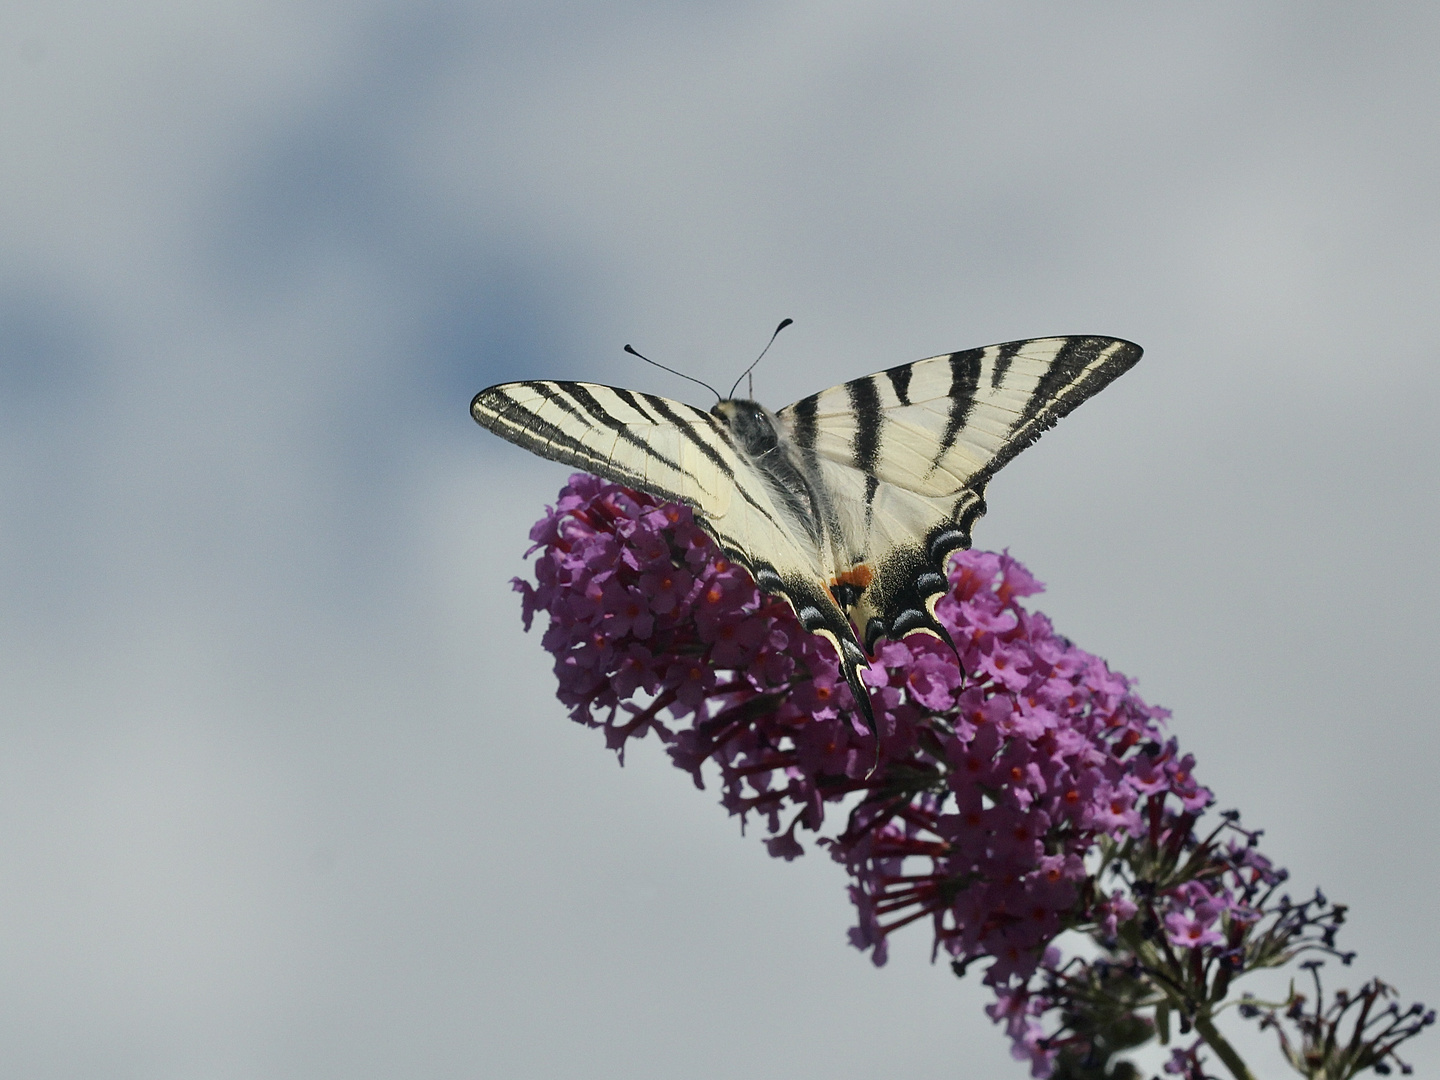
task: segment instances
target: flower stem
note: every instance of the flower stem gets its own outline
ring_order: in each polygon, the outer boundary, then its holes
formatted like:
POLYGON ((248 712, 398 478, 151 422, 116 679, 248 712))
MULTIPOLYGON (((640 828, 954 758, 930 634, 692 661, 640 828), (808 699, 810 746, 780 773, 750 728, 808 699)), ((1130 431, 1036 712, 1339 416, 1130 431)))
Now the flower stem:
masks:
POLYGON ((1208 1015, 1194 1017, 1195 1029, 1226 1065, 1236 1080, 1256 1080, 1243 1060, 1218 1030, 1208 1015))

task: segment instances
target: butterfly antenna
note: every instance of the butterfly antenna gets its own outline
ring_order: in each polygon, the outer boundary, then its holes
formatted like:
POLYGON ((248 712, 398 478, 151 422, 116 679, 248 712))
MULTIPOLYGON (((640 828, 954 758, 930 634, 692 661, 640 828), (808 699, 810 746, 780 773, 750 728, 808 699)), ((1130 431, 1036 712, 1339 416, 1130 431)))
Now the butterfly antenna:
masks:
POLYGON ((637 357, 643 361, 675 375, 704 387, 717 396, 717 401, 722 400, 717 391, 707 383, 703 381, 666 366, 650 359, 637 351, 631 345, 627 344, 623 346, 625 352, 637 357))
MULTIPOLYGON (((732 388, 730 396, 733 398, 735 392, 740 382, 750 375, 753 370, 764 356, 780 332, 793 323, 793 319, 785 318, 778 325, 770 340, 757 358, 739 377, 732 388)), ((753 400, 753 378, 750 384, 750 393, 753 400)))

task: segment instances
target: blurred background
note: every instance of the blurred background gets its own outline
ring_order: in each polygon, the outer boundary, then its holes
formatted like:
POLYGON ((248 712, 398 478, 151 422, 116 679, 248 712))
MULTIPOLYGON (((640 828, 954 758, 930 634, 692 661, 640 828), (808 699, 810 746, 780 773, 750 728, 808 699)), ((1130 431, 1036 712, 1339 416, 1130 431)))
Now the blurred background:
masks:
MULTIPOLYGON (((1028 336, 1097 332, 1141 342, 1146 359, 996 478, 976 546, 1009 549, 1050 586, 1036 606, 1163 706, 1222 807, 1240 807, 1301 895, 1318 884, 1353 910, 1341 942, 1361 955, 1331 986, 1380 975, 1410 999, 1440 1000, 1436 699, 1440 226, 1440 8, 1426 3, 530 3, 7 0, 0 12, 0 1069, 27 1078, 687 1077, 1022 1076, 977 987, 930 963, 925 930, 899 936, 884 970, 847 947, 843 873, 821 852, 781 864, 648 744, 620 770, 597 736, 565 719, 537 635, 524 636, 509 578, 523 571, 528 528, 568 475, 477 428, 466 411, 474 391, 505 378, 586 377, 704 402, 700 390, 621 354, 621 344, 727 387, 783 316, 796 319, 757 372, 756 395, 775 407, 838 381, 936 353, 1028 336)), ((1440 1035, 1410 1053, 1420 1076, 1440 1071, 1440 1035)), ((1280 1076, 1268 1046, 1251 1064, 1280 1076)))

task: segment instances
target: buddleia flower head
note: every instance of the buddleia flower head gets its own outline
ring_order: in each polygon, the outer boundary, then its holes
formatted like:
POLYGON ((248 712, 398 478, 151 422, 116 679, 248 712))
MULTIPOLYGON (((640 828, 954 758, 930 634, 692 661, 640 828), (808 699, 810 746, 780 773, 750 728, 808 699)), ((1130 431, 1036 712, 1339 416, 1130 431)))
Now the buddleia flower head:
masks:
MULTIPOLYGON (((1286 873, 1273 867, 1230 811, 1205 835, 1196 829, 1214 796, 1195 779, 1194 762, 1163 729, 1169 713, 1142 701, 1129 679, 1056 633, 1047 617, 1024 606, 1043 586, 1009 554, 966 550, 953 556, 935 613, 954 645, 923 634, 880 643, 865 678, 878 730, 867 730, 829 642, 802 629, 787 601, 760 593, 749 573, 719 550, 689 509, 583 474, 574 476, 533 530, 534 581, 515 579, 527 630, 538 611, 549 617, 542 641, 553 656, 559 696, 575 721, 601 730, 622 758, 628 742, 654 733, 699 787, 716 780, 723 805, 743 823, 760 822, 770 854, 787 860, 803 855, 806 832, 846 868, 857 919, 849 940, 882 965, 890 934, 911 923, 930 926, 935 955, 946 954, 959 974, 978 961, 997 1000, 988 1010, 1037 1077, 1102 1065, 1106 1054, 1150 1037, 1173 1003, 1183 1011, 1224 997, 1232 978, 1311 950, 1338 956, 1333 937, 1345 911, 1321 897, 1297 905, 1278 891, 1286 873), (1052 942, 1066 928, 1090 933, 1109 959, 1065 958, 1052 942)), ((1199 1051, 1177 1052, 1168 1069, 1199 1075, 1199 1051)))
POLYGON ((550 615, 544 643, 554 656, 560 696, 578 722, 602 728, 614 749, 654 731, 665 743, 673 761, 704 785, 707 769, 718 775, 724 806, 746 820, 762 820, 772 854, 791 859, 802 852, 801 833, 818 832, 833 858, 849 866, 860 921, 851 939, 883 963, 888 932, 919 917, 931 920, 940 946, 958 958, 993 957, 995 981, 1032 970, 1086 881, 1085 855, 1097 835, 1135 834, 1143 828, 1138 801, 1178 775, 1160 747, 1163 712, 1138 699, 1126 678, 1056 634, 1047 619, 1021 605, 1042 588, 1021 564, 1005 554, 964 551, 951 562, 949 590, 935 609, 956 647, 924 635, 881 643, 866 678, 880 731, 880 767, 867 778, 876 752, 828 642, 803 630, 786 601, 760 594, 749 574, 719 551, 685 508, 591 477, 577 474, 531 534, 538 557, 534 583, 517 580, 527 620, 538 610, 550 615), (871 796, 846 816, 843 828, 823 832, 826 816, 857 791, 871 796), (926 874, 901 873, 901 863, 917 857, 930 865, 926 874))

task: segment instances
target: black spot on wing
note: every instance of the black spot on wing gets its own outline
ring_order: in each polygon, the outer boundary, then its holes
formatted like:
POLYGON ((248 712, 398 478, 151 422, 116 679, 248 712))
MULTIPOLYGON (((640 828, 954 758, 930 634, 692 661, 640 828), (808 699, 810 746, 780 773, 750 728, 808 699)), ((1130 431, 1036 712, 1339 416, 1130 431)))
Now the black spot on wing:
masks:
POLYGON ((971 537, 974 524, 985 512, 986 506, 982 494, 968 490, 960 504, 955 508, 953 520, 936 528, 926 537, 925 548, 931 568, 939 572, 944 570, 947 557, 955 551, 968 549, 971 545, 971 537))
POLYGON ((767 565, 760 565, 755 568, 753 575, 759 588, 763 591, 770 594, 782 594, 785 590, 783 579, 773 568, 767 565))
POLYGON ((876 642, 880 639, 889 636, 889 626, 879 617, 872 617, 867 624, 864 634, 865 649, 870 655, 874 654, 876 642))
POLYGON ((873 472, 878 460, 881 438, 882 419, 880 397, 873 376, 848 382, 845 387, 856 415, 856 430, 852 442, 852 465, 866 472, 873 472))
POLYGON ((930 599, 948 590, 947 565, 952 552, 969 548, 972 525, 984 512, 984 502, 979 493, 966 490, 957 503, 950 519, 933 528, 920 545, 895 551, 880 569, 885 585, 880 605, 880 614, 870 620, 865 629, 865 648, 873 655, 876 643, 881 637, 898 638, 919 631, 932 633, 950 644, 949 634, 930 612, 930 599))
POLYGON ((915 547, 902 549, 891 554, 882 571, 886 582, 880 616, 871 618, 866 627, 865 638, 866 649, 873 655, 876 643, 882 637, 898 639, 917 631, 926 631, 949 641, 947 631, 931 615, 927 602, 930 597, 945 590, 948 584, 947 579, 931 565, 923 548, 915 547))
POLYGON ((927 545, 928 556, 932 562, 938 562, 951 552, 966 549, 971 545, 967 529, 951 526, 938 531, 929 538, 927 545))
POLYGON ((827 620, 823 611, 816 607, 807 605, 797 608, 797 616, 802 626, 808 631, 812 632, 826 627, 827 620))
POLYGON ((947 588, 947 579, 942 575, 933 571, 927 571, 917 576, 915 583, 917 590, 922 596, 927 597, 943 591, 947 588))
POLYGON ((892 636, 903 637, 907 634, 918 630, 929 629, 930 619, 927 612, 919 608, 908 606, 901 609, 897 615, 892 625, 892 636))

